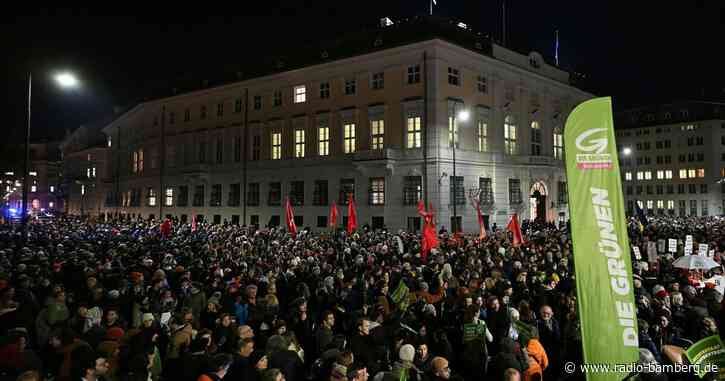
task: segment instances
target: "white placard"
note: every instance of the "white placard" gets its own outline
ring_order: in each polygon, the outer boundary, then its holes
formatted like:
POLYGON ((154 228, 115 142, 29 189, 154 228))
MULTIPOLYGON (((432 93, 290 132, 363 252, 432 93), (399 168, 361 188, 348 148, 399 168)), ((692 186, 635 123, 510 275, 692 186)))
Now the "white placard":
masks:
POLYGON ((657 247, 658 253, 662 253, 666 252, 666 241, 663 239, 658 239, 657 242, 657 247))
POLYGON ((651 263, 656 263, 658 259, 657 255, 656 244, 655 242, 648 242, 647 248, 648 262, 651 263))
POLYGON ((715 285, 715 289, 718 291, 722 294, 724 293, 725 289, 725 278, 721 275, 716 275, 711 278, 706 280, 705 283, 714 283, 715 285))
POLYGON ((684 249, 684 254, 687 255, 691 255, 693 250, 693 239, 692 235, 687 235, 686 238, 684 249))
POLYGON ((716 250, 712 249, 708 251, 708 257, 713 258, 715 253, 715 251, 716 250))
POLYGON ((633 250, 635 257, 638 261, 641 260, 641 255, 639 247, 635 246, 633 246, 633 250))
POLYGON ((677 243, 676 239, 674 239, 670 238, 669 240, 668 238, 668 251, 672 253, 676 253, 677 249, 677 243))
POLYGON ((699 246, 698 255, 705 256, 707 255, 708 247, 708 245, 706 244, 699 244, 699 246))

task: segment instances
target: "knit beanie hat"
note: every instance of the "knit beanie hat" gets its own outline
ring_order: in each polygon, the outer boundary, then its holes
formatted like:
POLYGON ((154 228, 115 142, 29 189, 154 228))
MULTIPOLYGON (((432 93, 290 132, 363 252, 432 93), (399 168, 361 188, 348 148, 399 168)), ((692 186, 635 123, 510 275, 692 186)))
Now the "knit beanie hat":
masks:
POLYGON ((399 357, 401 361, 404 361, 413 362, 415 354, 415 349, 412 345, 408 344, 405 344, 400 348, 399 353, 399 357))

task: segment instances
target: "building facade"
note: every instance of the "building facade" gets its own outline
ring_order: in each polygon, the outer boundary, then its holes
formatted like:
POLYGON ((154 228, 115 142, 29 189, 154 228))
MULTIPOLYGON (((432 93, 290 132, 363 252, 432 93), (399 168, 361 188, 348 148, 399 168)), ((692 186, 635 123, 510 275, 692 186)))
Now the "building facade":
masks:
POLYGON ((721 183, 725 176, 725 103, 688 101, 628 110, 618 114, 615 121, 618 150, 620 154, 620 167, 627 212, 634 213, 636 201, 648 215, 699 216, 723 215, 725 204, 725 186, 721 183))
MULTIPOLYGON (((46 212, 57 212, 63 210, 63 200, 59 186, 61 182, 61 158, 58 142, 44 142, 40 143, 31 143, 30 148, 30 167, 28 175, 29 184, 28 197, 28 210, 31 215, 36 215, 46 212)), ((23 163, 18 163, 11 168, 5 168, 0 177, 0 185, 2 183, 4 216, 11 214, 20 216, 22 208, 22 196, 24 180, 22 174, 23 163), (9 214, 10 209, 16 211, 9 214)))
POLYGON ((64 201, 64 212, 79 215, 98 216, 103 214, 109 187, 107 180, 110 172, 108 167, 109 163, 107 156, 109 152, 105 135, 100 131, 106 122, 99 122, 91 125, 82 126, 67 135, 60 145, 63 158, 62 170, 63 174, 63 180, 61 184, 61 189, 64 201))
POLYGON ((407 25, 382 28, 353 43, 364 48, 336 59, 335 50, 321 50, 318 62, 288 69, 280 62, 276 73, 142 103, 119 116, 103 128, 109 147, 110 189, 100 213, 141 217, 175 216, 188 222, 194 214, 212 222, 270 225, 284 223, 284 203, 288 197, 294 207, 298 227, 326 228, 330 205, 335 202, 345 223, 347 198, 355 197, 359 223, 378 227, 418 229, 421 222, 416 210, 420 199, 433 206, 438 224, 450 230, 456 220, 463 231, 477 231, 477 219, 473 200, 478 200, 488 221, 503 226, 514 212, 523 218, 568 219, 563 153, 562 128, 571 109, 593 96, 571 85, 569 73, 547 64, 537 52, 525 56, 499 46, 464 27, 425 18, 407 25))

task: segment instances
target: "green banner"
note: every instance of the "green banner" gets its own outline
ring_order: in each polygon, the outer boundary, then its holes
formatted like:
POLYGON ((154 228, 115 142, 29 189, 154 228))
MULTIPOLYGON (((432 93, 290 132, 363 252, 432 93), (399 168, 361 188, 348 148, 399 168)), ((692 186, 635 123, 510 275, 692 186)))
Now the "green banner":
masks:
MULTIPOLYGON (((586 364, 622 364, 633 363, 638 360, 638 341, 636 307, 634 303, 631 262, 612 114, 611 97, 591 99, 576 107, 568 117, 564 131, 565 155, 569 194, 569 202, 579 317, 581 325, 584 360, 586 364)), ((625 373, 600 373, 588 372, 587 380, 611 380, 624 378, 625 373)))
POLYGON ((725 371, 725 348, 719 336, 714 334, 699 341, 688 348, 686 352, 686 355, 691 365, 696 365, 695 372, 701 379, 709 372, 715 371, 719 373, 719 379, 723 379, 723 371, 725 371))

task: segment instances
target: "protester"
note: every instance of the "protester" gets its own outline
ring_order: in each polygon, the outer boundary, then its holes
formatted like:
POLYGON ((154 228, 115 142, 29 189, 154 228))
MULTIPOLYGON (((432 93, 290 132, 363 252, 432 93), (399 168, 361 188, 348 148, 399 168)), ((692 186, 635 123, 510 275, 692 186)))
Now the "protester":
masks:
MULTIPOLYGON (((522 223, 524 242, 516 245, 506 230, 488 230, 486 237, 451 235, 441 228, 435 246, 422 256, 421 235, 360 227, 353 232, 300 230, 294 237, 282 229, 196 222, 195 229, 173 218, 163 223, 125 218, 101 222, 61 216, 55 220, 30 224, 28 242, 23 244, 18 226, 0 225, 0 372, 32 379, 32 371, 64 381, 78 378, 140 381, 217 379, 273 380, 457 379, 560 379, 564 361, 583 362, 571 238, 566 226, 528 222, 522 223)), ((720 267, 698 273, 672 267, 683 251, 681 243, 674 253, 658 253, 655 263, 632 256, 640 345, 659 363, 670 361, 664 346, 686 346, 722 330, 720 267)), ((649 243, 693 235, 695 244, 707 243, 716 262, 722 263, 725 246, 725 221, 716 217, 662 217, 652 217, 642 230, 634 219, 629 221, 629 241, 645 254, 649 243)))

